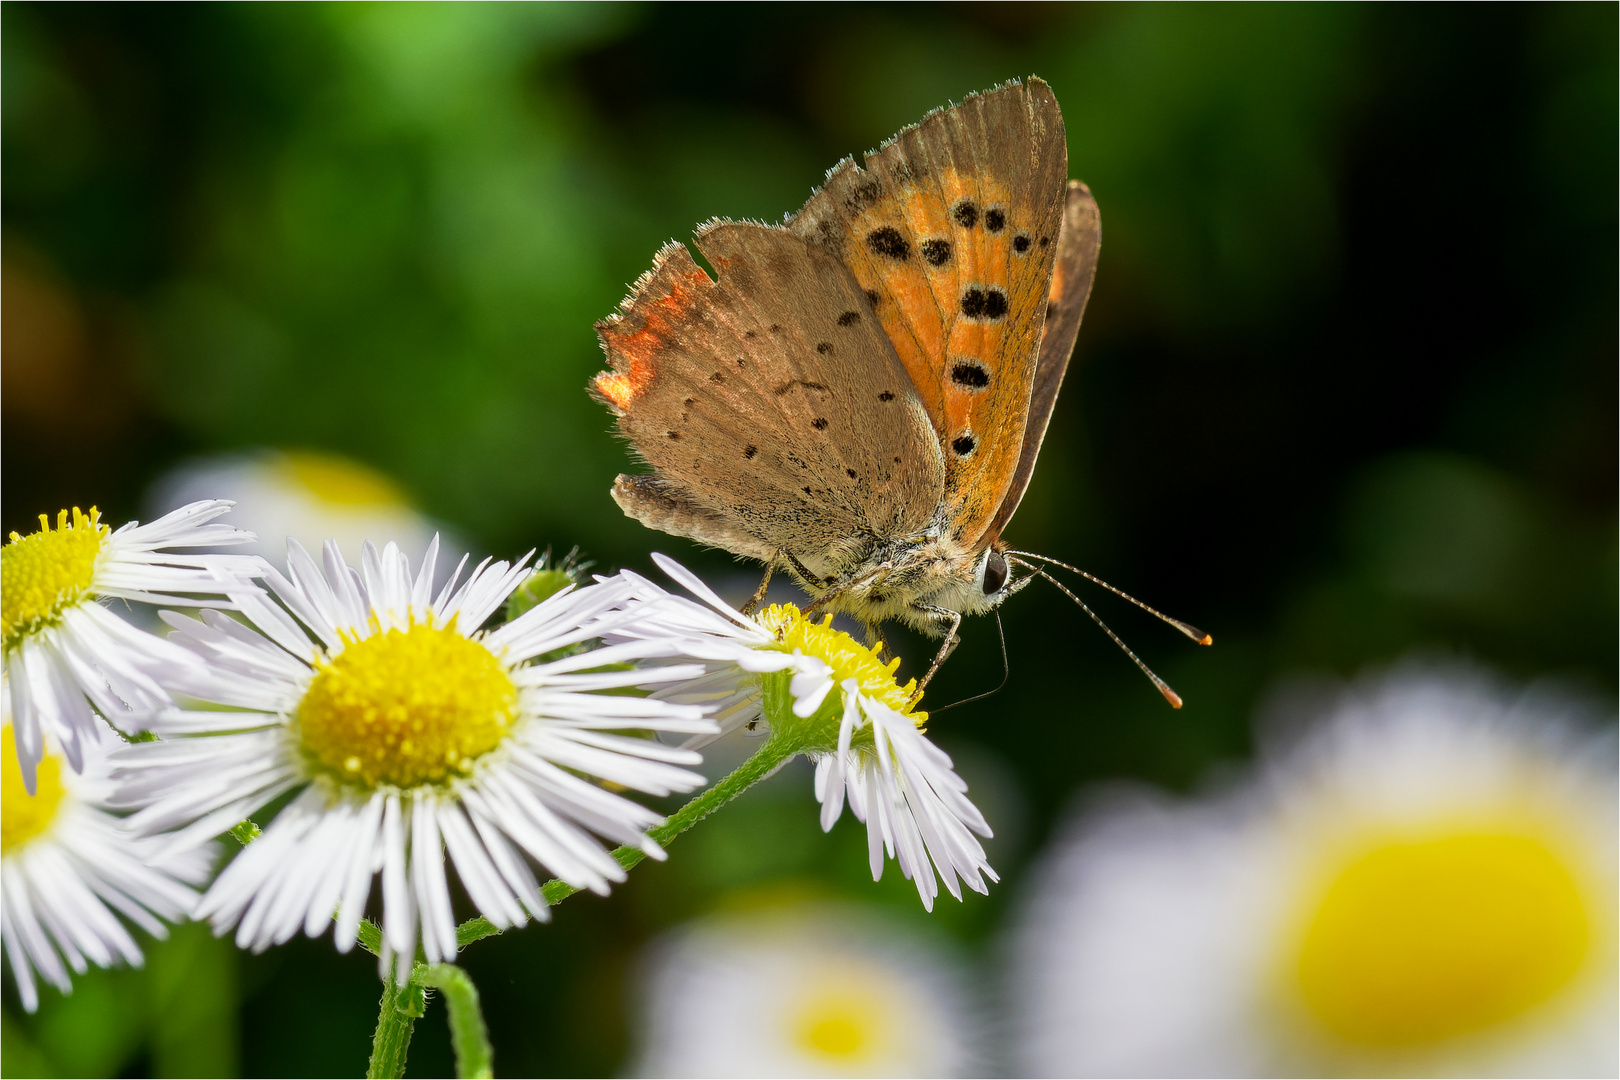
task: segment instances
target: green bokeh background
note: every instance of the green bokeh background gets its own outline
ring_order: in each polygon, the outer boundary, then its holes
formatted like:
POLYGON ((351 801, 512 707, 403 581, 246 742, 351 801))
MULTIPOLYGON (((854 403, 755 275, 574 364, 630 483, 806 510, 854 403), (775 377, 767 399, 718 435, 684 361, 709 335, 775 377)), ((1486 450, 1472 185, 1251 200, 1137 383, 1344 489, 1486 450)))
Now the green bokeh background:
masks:
MULTIPOLYGON (((1252 710, 1275 677, 1300 671, 1346 674, 1416 652, 1474 657, 1519 678, 1556 678, 1612 702, 1616 685, 1616 5, 1096 5, 4 5, 0 7, 3 138, 3 527, 28 530, 38 512, 94 503, 116 522, 138 515, 150 480, 194 454, 267 445, 334 450, 383 470, 485 553, 580 545, 601 566, 646 569, 656 547, 743 595, 750 585, 725 557, 629 523, 606 495, 626 456, 582 386, 602 364, 590 325, 613 309, 660 243, 715 215, 772 219, 801 205, 826 168, 951 99, 1032 72, 1051 82, 1067 118, 1071 174, 1090 183, 1103 212, 1104 243, 1096 289, 1037 477, 1009 538, 1082 566, 1215 633, 1217 648, 1202 651, 1103 595, 1096 606, 1189 702, 1174 713, 1081 614, 1055 593, 1030 588, 1005 610, 1011 685, 934 723, 995 825, 1000 888, 926 916, 896 872, 870 883, 861 832, 847 819, 823 838, 805 772, 789 769, 680 841, 667 864, 640 868, 612 897, 569 900, 554 921, 471 947, 464 961, 481 988, 502 1074, 593 1075, 625 1068, 638 950, 680 920, 772 893, 870 901, 953 942, 988 971, 1031 859, 1079 785, 1124 776, 1183 790, 1248 754, 1252 710)), ((6 976, 2 1071, 7 1075, 357 1075, 363 1070, 378 994, 373 960, 302 939, 255 958, 190 926, 150 950, 144 970, 94 973, 26 1017, 6 976)), ((993 624, 979 619, 929 695, 941 703, 994 686, 1001 669, 993 624)), ((434 1005, 412 1045, 413 1076, 451 1071, 443 1014, 434 1005)), ((928 644, 900 635, 902 655, 924 661, 928 644)))

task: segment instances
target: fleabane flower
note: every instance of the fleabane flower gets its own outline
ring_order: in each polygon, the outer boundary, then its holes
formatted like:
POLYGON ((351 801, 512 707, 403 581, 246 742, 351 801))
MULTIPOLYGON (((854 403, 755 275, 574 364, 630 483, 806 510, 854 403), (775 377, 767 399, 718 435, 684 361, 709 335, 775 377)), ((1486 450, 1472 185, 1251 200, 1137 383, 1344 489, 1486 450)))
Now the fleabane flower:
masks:
POLYGON ((1038 1076, 1313 1075, 1610 1076, 1616 1072, 1616 800, 1614 743, 1577 709, 1546 694, 1518 694, 1473 669, 1411 667, 1363 678, 1325 708, 1283 705, 1280 718, 1305 729, 1292 746, 1267 752, 1250 782, 1196 803, 1136 794, 1097 804, 1056 847, 1020 938, 1013 1001, 1023 1074, 1038 1076))
POLYGON ((982 894, 996 877, 977 838, 993 835, 947 755, 924 735, 927 714, 917 709, 915 682, 896 683, 897 658, 888 662, 825 620, 807 619, 793 604, 774 606, 752 619, 729 607, 692 574, 668 558, 654 554, 656 564, 702 602, 673 595, 627 571, 619 576, 636 590, 624 607, 637 618, 603 636, 609 640, 663 641, 669 661, 704 660, 704 676, 659 689, 654 696, 707 705, 724 732, 766 719, 774 737, 787 739, 816 764, 815 789, 824 830, 831 830, 846 802, 866 827, 873 880, 881 878, 885 854, 897 861, 904 876, 915 883, 924 906, 931 911, 942 878, 952 896, 961 900, 960 882, 982 894))
POLYGON ((859 908, 827 904, 797 904, 703 919, 680 928, 654 944, 642 979, 634 1075, 661 1077, 941 1077, 985 1075, 983 1028, 964 970, 933 941, 859 908))
POLYGON ((137 713, 167 704, 168 698, 150 674, 154 666, 185 664, 189 658, 169 643, 122 620, 104 605, 118 599, 158 604, 229 606, 224 594, 256 572, 257 561, 243 556, 174 553, 171 548, 208 548, 251 542, 253 535, 213 521, 232 507, 226 500, 194 502, 143 526, 132 522, 115 531, 101 523, 98 511, 61 510, 54 530, 47 515, 40 515, 41 529, 24 537, 14 532, 0 551, 0 629, 17 752, 26 788, 32 791, 36 766, 44 754, 43 733, 48 729, 72 770, 82 768, 81 742, 98 736, 95 711, 127 730, 137 713))
POLYGON ((24 1007, 32 1013, 39 1004, 36 977, 69 994, 72 973, 83 974, 89 966, 140 965, 143 954, 119 915, 158 939, 167 936, 165 920, 174 921, 189 915, 199 896, 193 888, 207 877, 214 855, 214 844, 167 852, 163 841, 131 835, 109 809, 112 786, 108 779, 108 750, 122 744, 105 724, 80 738, 81 768, 76 774, 53 749, 54 737, 46 735, 46 750, 38 761, 34 793, 29 793, 12 761, 16 738, 8 717, 0 735, 0 896, 0 937, 24 1007))
POLYGON ((648 648, 635 643, 575 652, 613 622, 600 617, 628 594, 627 586, 612 582, 559 593, 495 630, 480 629, 529 572, 522 563, 483 562, 462 581, 464 562, 435 595, 435 542, 415 577, 398 548, 364 546, 359 570, 346 565, 335 542, 324 548, 324 572, 301 546, 291 543, 288 576, 267 568, 264 580, 282 608, 260 593, 236 598, 251 627, 207 611, 200 621, 165 612, 176 641, 208 662, 208 679, 177 668, 173 690, 235 711, 164 709, 151 722, 164 741, 128 747, 118 758, 131 825, 147 833, 173 829, 176 842, 217 834, 289 792, 293 799, 219 876, 197 909, 220 933, 235 925, 240 946, 259 951, 300 931, 315 937, 336 917, 335 942, 342 951, 353 947, 374 874, 381 873, 385 973, 393 956, 402 982, 420 947, 429 962, 452 959, 457 947, 445 862, 446 848, 471 901, 483 916, 502 929, 548 913, 529 860, 574 886, 603 893, 625 873, 592 834, 663 857, 646 832, 661 816, 601 786, 602 781, 659 796, 701 785, 697 753, 635 734, 712 732, 700 708, 615 692, 699 674, 697 665, 629 670, 648 648))

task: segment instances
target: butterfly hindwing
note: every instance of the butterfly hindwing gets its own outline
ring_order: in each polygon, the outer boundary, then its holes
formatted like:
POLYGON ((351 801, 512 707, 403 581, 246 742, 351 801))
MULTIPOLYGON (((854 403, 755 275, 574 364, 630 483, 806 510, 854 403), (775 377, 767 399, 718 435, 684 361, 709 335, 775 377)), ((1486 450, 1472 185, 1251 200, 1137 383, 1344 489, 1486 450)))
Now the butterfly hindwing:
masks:
POLYGON ((769 561, 786 551, 819 573, 828 572, 851 542, 900 535, 920 527, 939 503, 945 470, 926 413, 860 286, 836 258, 779 227, 716 221, 698 231, 698 247, 719 276, 712 280, 680 243, 667 245, 617 314, 597 326, 613 371, 597 376, 593 389, 618 414, 620 430, 658 473, 655 478, 621 477, 614 494, 626 511, 648 524, 769 561))
POLYGON ((958 541, 971 548, 985 539, 1017 471, 1039 351, 1047 296, 1061 222, 1067 167, 1064 130, 1056 102, 1045 83, 1033 78, 1028 85, 1012 83, 930 115, 865 158, 864 168, 846 159, 789 225, 793 231, 838 257, 866 290, 937 434, 946 469, 942 514, 958 541))

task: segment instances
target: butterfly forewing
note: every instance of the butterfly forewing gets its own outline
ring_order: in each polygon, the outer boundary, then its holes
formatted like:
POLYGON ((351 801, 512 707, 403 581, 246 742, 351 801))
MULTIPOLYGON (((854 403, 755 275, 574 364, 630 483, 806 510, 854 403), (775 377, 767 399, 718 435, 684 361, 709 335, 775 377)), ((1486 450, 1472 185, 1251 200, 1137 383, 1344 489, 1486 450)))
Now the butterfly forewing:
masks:
POLYGON ((1030 481, 1078 333, 1093 282, 1100 245, 1100 219, 1097 205, 1088 188, 1080 181, 1069 181, 1041 340, 1020 454, 1014 475, 987 535, 998 537, 1015 512, 1030 481))
POLYGON ((614 493, 628 513, 654 526, 768 560, 787 552, 818 573, 829 572, 836 557, 863 538, 887 538, 913 531, 927 521, 942 496, 943 462, 925 411, 859 284, 835 258, 781 228, 719 221, 699 230, 698 245, 719 276, 712 281, 679 243, 667 246, 617 315, 597 326, 613 370, 598 377, 593 387, 617 411, 621 430, 659 474, 658 479, 622 478, 614 493))
POLYGON ((1013 83, 931 115, 865 158, 865 169, 844 161, 790 225, 795 232, 842 259, 870 297, 938 436, 946 470, 942 515, 957 540, 971 548, 979 544, 1002 506, 1017 468, 1039 352, 1046 298, 1060 226, 1067 166, 1063 126, 1055 100, 1044 82, 1033 80, 1026 86, 1013 83))

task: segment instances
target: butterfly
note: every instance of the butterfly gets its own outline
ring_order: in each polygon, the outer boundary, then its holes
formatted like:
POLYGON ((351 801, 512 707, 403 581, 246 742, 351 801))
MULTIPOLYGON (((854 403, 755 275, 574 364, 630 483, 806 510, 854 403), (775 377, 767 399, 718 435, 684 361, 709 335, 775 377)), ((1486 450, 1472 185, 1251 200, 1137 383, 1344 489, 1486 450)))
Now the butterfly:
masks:
POLYGON ((758 560, 767 568, 755 604, 776 570, 787 571, 815 598, 809 609, 844 612, 872 626, 893 619, 945 639, 923 685, 955 646, 962 617, 992 610, 1035 576, 1013 579, 1019 559, 1002 537, 1030 481, 1089 297, 1100 244, 1100 212, 1086 185, 1068 178, 1067 147, 1059 104, 1044 80, 1005 84, 930 114, 863 158, 841 160, 802 209, 779 225, 713 219, 696 230, 696 247, 717 275, 711 278, 679 241, 665 245, 615 314, 595 326, 610 367, 590 386, 652 474, 617 476, 611 494, 626 514, 650 527, 758 560))

